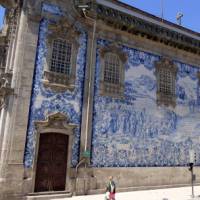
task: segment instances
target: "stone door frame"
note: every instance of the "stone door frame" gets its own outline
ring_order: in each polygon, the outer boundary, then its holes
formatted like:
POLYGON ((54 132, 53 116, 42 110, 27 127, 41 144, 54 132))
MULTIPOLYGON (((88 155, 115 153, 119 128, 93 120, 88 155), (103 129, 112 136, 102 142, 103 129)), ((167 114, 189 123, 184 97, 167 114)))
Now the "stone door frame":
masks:
POLYGON ((69 123, 69 118, 65 115, 61 113, 56 113, 49 115, 47 118, 47 120, 41 121, 37 121, 35 122, 36 130, 36 139, 35 154, 33 166, 32 192, 36 191, 35 190, 36 176, 37 165, 39 148, 40 139, 40 135, 42 134, 49 133, 63 134, 68 136, 68 148, 67 163, 65 187, 65 190, 69 190, 70 188, 70 181, 71 167, 72 147, 74 135, 74 131, 73 131, 77 126, 77 125, 69 123))

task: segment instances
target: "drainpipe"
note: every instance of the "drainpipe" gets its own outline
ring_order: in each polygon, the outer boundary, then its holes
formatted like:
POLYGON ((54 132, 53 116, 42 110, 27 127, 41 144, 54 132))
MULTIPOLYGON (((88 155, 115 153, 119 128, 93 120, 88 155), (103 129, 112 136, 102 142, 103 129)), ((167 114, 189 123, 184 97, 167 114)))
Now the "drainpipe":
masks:
MULTIPOLYGON (((87 108, 86 117, 86 132, 87 134, 89 131, 88 132, 89 128, 89 113, 90 111, 89 106, 91 102, 89 101, 91 101, 90 97, 91 93, 91 89, 92 85, 91 84, 92 74, 92 70, 93 56, 92 56, 94 48, 94 44, 96 29, 96 20, 92 18, 87 16, 86 11, 86 9, 82 9, 82 11, 84 15, 85 18, 93 22, 93 31, 91 44, 90 59, 89 77, 88 90, 87 108)), ((88 140, 87 142, 88 137, 86 133, 86 135, 85 142, 85 149, 83 150, 87 151, 87 150, 88 140)))
MULTIPOLYGON (((86 9, 87 8, 82 8, 82 11, 85 19, 87 19, 93 22, 93 31, 91 45, 90 57, 89 74, 88 92, 87 106, 86 119, 86 133, 87 133, 88 133, 89 125, 88 126, 89 120, 89 113, 90 111, 89 106, 91 102, 90 96, 91 94, 91 87, 92 71, 93 55, 92 57, 94 47, 94 43, 96 30, 96 20, 92 18, 87 16, 86 9)), ((78 173, 78 169, 84 162, 85 166, 85 170, 87 168, 88 160, 88 158, 84 157, 79 161, 79 162, 76 167, 75 176, 75 181, 74 192, 76 196, 77 190, 77 183, 78 173)), ((87 152, 88 138, 87 134, 86 134, 84 149, 87 152)), ((84 187, 84 195, 85 193, 85 185, 84 187)), ((85 180, 84 181, 85 183, 85 180)))
MULTIPOLYGON (((82 158, 76 166, 75 171, 75 180, 74 191, 74 195, 76 195, 77 191, 76 192, 77 188, 77 184, 78 172, 78 168, 82 165, 80 164, 86 163, 86 158, 83 158, 83 160, 82 158)), ((85 187, 84 186, 84 188, 85 188, 85 187)), ((84 192, 85 194, 85 191, 84 192)))

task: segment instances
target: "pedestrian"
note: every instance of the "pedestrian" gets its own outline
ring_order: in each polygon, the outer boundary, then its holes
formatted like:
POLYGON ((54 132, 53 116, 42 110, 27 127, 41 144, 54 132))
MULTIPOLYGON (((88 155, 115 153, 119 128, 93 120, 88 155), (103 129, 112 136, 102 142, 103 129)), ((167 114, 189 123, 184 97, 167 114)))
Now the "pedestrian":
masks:
POLYGON ((115 200, 116 185, 115 184, 113 180, 113 178, 111 175, 109 178, 109 181, 106 187, 106 195, 105 200, 115 200))

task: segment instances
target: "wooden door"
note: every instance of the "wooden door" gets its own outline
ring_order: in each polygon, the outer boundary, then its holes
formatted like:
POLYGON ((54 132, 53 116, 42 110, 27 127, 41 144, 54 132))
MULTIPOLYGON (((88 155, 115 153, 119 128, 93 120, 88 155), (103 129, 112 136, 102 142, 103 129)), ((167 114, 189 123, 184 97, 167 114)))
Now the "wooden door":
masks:
POLYGON ((50 191, 60 191, 65 190, 66 174, 67 165, 68 141, 68 136, 61 134, 52 133, 48 133, 46 134, 42 134, 40 135, 40 139, 38 155, 35 184, 35 192, 50 191))

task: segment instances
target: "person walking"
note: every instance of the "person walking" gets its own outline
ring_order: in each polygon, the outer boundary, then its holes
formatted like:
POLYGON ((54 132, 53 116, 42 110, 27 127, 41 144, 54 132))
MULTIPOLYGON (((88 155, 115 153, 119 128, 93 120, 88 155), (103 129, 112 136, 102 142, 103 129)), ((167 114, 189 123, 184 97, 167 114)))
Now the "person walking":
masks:
POLYGON ((116 188, 115 181, 114 183, 113 178, 111 175, 109 178, 109 181, 106 187, 106 195, 105 200, 115 200, 115 196, 116 188))

